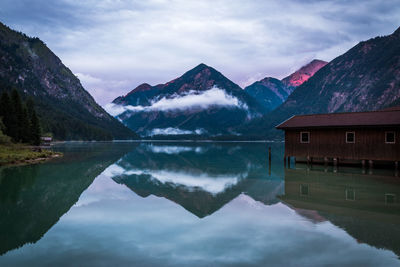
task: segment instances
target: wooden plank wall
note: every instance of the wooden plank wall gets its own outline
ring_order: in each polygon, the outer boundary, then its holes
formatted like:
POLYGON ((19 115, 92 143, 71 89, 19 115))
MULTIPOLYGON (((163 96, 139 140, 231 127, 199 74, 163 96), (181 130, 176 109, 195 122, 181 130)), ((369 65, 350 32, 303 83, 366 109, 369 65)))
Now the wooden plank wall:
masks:
POLYGON ((400 161, 400 127, 395 128, 362 128, 354 129, 350 128, 346 129, 313 129, 285 130, 285 156, 325 158, 323 157, 356 160, 372 160, 395 161, 400 161), (385 131, 395 131, 396 144, 385 144, 385 131), (305 131, 310 132, 310 143, 300 143, 300 132, 305 131), (346 131, 355 131, 355 143, 346 143, 346 131))

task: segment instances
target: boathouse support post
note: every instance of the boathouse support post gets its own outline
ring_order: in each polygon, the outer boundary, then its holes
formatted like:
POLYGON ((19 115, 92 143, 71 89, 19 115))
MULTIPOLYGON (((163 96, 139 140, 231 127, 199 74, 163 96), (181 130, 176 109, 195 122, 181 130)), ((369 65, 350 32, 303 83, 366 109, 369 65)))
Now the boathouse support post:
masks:
POLYGON ((290 168, 290 165, 291 161, 290 163, 291 158, 292 157, 288 156, 288 168, 290 168))
POLYGON ((369 169, 368 174, 372 175, 373 173, 373 160, 370 160, 368 161, 369 165, 369 169))
POLYGON ((338 169, 337 170, 338 162, 338 158, 333 158, 333 163, 334 169, 333 167, 333 172, 336 173, 338 169))
POLYGON ((362 169, 363 168, 367 167, 366 166, 366 161, 365 160, 361 160, 362 169))
POLYGON ((372 169, 373 167, 373 160, 369 160, 369 168, 372 169))
POLYGON ((286 155, 284 155, 284 166, 286 169, 286 155))

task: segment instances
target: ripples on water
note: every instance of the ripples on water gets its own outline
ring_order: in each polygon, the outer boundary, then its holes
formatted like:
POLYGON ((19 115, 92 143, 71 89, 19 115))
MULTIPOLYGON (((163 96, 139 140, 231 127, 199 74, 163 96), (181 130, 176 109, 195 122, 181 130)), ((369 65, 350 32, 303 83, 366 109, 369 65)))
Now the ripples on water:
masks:
POLYGON ((325 265, 396 266, 400 265, 400 178, 395 176, 393 170, 374 170, 370 173, 357 168, 340 168, 336 173, 329 167, 297 165, 287 169, 283 168, 283 144, 253 143, 71 143, 59 145, 55 148, 65 153, 64 159, 40 165, 0 169, 0 266, 17 265, 80 265, 89 266, 132 265, 148 266, 161 265, 247 265, 316 266, 325 265), (267 146, 272 146, 272 166, 268 166, 267 146))

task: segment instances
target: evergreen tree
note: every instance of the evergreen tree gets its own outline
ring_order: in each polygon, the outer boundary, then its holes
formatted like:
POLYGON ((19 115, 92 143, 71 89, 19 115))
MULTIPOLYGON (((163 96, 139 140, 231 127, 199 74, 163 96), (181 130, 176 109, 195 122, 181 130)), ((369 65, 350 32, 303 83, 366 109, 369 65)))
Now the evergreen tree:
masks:
POLYGON ((1 114, 0 116, 0 131, 5 132, 5 128, 6 129, 4 124, 3 121, 1 114))
POLYGON ((17 90, 14 89, 11 94, 11 98, 7 92, 3 92, 0 98, 0 116, 4 123, 3 132, 12 138, 14 142, 19 142, 30 143, 34 145, 40 145, 41 139, 41 133, 40 122, 35 110, 33 101, 30 97, 27 101, 25 105, 22 103, 21 98, 17 90))
POLYGON ((41 141, 41 132, 39 120, 36 114, 36 111, 33 109, 32 111, 30 123, 30 127, 31 139, 30 137, 31 144, 36 145, 40 145, 41 141))
POLYGON ((33 113, 34 107, 34 102, 32 98, 33 97, 29 97, 26 102, 26 105, 29 116, 33 113))
POLYGON ((22 140, 23 136, 23 127, 24 129, 23 122, 23 108, 21 99, 19 94, 17 90, 15 89, 14 88, 11 94, 11 101, 13 109, 13 114, 10 114, 13 122, 10 129, 9 130, 11 131, 10 136, 15 140, 13 141, 19 142, 22 140))
POLYGON ((10 143, 11 140, 12 139, 4 134, 3 133, 5 130, 5 124, 4 126, 1 116, 0 119, 0 144, 6 144, 10 143))
POLYGON ((11 114, 13 113, 13 109, 9 95, 6 91, 4 91, 1 96, 0 101, 0 118, 1 116, 5 127, 3 131, 6 135, 11 136, 10 128, 11 129, 12 128, 12 124, 14 123, 12 119, 13 119, 11 114))
POLYGON ((32 135, 31 131, 30 120, 28 114, 27 108, 24 106, 22 110, 22 114, 20 123, 22 127, 21 130, 21 141, 24 143, 29 143, 32 139, 32 135))

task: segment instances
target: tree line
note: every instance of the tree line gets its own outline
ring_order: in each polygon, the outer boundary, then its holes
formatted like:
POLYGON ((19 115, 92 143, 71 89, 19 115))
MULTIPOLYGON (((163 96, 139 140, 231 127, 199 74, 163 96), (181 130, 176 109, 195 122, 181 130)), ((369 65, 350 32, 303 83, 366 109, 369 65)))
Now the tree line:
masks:
POLYGON ((40 122, 35 110, 34 103, 31 98, 24 102, 21 99, 20 95, 16 89, 13 89, 10 94, 6 91, 3 92, 0 98, 0 121, 2 121, 2 125, 0 125, 0 130, 4 132, 5 135, 9 136, 12 140, 14 142, 28 143, 34 145, 40 145, 41 141, 41 131, 40 122))

